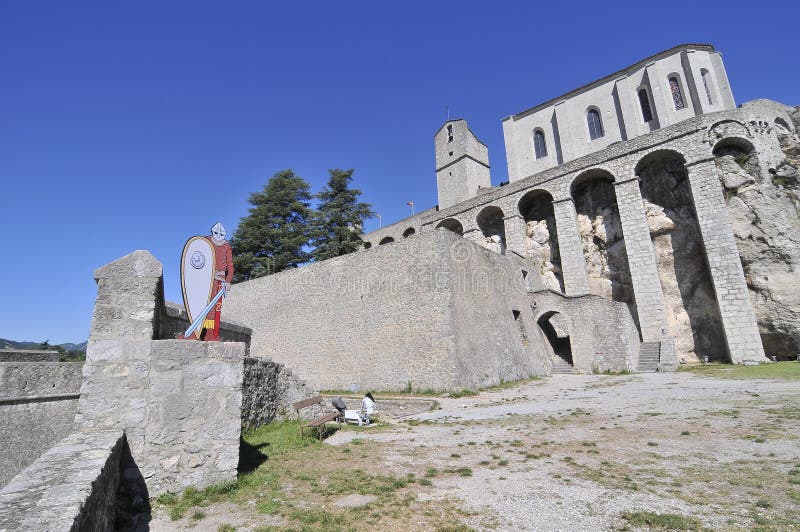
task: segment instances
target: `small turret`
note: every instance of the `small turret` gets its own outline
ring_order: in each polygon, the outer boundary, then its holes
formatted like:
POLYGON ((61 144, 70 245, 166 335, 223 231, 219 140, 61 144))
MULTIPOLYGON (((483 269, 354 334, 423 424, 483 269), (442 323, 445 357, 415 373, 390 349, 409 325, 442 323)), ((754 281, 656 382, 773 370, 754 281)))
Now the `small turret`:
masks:
POLYGON ((480 189, 491 187, 490 167, 487 147, 477 139, 468 127, 467 122, 461 119, 447 121, 435 135, 436 167, 439 209, 443 209, 462 202, 477 195, 480 189))

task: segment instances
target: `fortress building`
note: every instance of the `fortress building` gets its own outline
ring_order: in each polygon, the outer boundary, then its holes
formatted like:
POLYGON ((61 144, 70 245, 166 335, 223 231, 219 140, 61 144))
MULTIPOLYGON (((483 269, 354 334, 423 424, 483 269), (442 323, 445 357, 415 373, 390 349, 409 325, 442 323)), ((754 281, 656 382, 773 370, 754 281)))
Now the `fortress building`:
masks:
POLYGON ((502 121, 511 182, 492 187, 488 151, 463 120, 448 120, 434 136, 439 205, 364 236, 365 250, 234 285, 223 309, 222 343, 174 340, 189 325, 185 311, 164 301, 161 263, 145 251, 136 251, 95 271, 98 288, 85 364, 0 360, 0 432, 7 435, 0 452, 0 530, 111 529, 115 520, 116 494, 140 505, 149 497, 236 479, 241 426, 266 423, 313 390, 453 390, 484 387, 551 372, 665 371, 706 358, 747 364, 797 356, 800 351, 800 136, 800 108, 760 99, 736 107, 720 54, 709 45, 681 45, 502 121))
POLYGON ((365 249, 443 228, 497 254, 525 262, 531 318, 537 331, 545 334, 555 369, 587 371, 620 365, 632 371, 672 368, 707 358, 747 364, 766 360, 765 354, 788 358, 800 351, 800 298, 792 288, 800 265, 798 207, 798 109, 761 99, 736 107, 720 53, 709 45, 680 45, 647 58, 610 75, 502 120, 510 182, 490 187, 488 150, 462 120, 448 120, 435 135, 438 206, 365 235, 365 249), (629 335, 622 322, 599 330, 581 313, 595 296, 635 323, 636 334, 629 335), (610 353, 599 344, 621 335, 632 345, 633 354, 610 353))

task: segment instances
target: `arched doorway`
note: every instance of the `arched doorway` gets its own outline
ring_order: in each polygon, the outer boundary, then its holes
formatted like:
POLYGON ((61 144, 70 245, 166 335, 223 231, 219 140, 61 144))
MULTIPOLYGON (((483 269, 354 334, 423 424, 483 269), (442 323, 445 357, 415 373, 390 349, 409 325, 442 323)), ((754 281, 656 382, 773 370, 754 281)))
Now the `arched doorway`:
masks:
POLYGON ((574 364, 571 347, 569 332, 563 322, 561 314, 556 311, 550 311, 541 315, 537 321, 537 323, 542 330, 553 352, 553 372, 571 372, 574 368, 574 364))

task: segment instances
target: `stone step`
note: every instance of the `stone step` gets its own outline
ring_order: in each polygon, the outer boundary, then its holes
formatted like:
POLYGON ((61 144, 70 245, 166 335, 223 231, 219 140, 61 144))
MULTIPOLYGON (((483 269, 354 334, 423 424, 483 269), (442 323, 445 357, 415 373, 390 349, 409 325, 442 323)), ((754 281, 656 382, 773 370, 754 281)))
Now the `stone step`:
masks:
POLYGON ((640 347, 639 361, 637 371, 641 373, 646 372, 657 372, 660 360, 660 342, 643 342, 640 347))
POLYGON ((557 374, 568 374, 575 373, 574 367, 565 360, 559 357, 555 357, 553 360, 552 369, 552 373, 557 374))

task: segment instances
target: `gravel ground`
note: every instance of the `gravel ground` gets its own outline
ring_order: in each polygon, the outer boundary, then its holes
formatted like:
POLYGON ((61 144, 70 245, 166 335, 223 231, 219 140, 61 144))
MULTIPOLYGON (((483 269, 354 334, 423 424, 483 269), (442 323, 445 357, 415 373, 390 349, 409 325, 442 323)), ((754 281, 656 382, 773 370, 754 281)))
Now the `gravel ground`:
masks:
POLYGON ((476 529, 528 530, 602 530, 624 527, 621 512, 643 510, 694 517, 713 529, 749 528, 755 524, 772 524, 777 529, 794 528, 791 519, 783 523, 780 516, 800 514, 796 497, 788 499, 773 490, 771 473, 785 476, 793 466, 800 466, 800 383, 791 381, 718 379, 682 373, 618 376, 558 376, 475 397, 439 400, 441 409, 409 417, 385 431, 339 432, 327 441, 334 446, 356 438, 383 441, 381 461, 400 475, 412 468, 470 468, 473 475, 434 477, 432 489, 420 492, 419 498, 456 498, 472 515, 465 520, 476 529), (779 521, 770 521, 772 511, 779 521))
MULTIPOLYGON (((467 398, 437 398, 439 409, 393 419, 374 427, 339 431, 325 441, 337 447, 357 439, 374 441, 369 447, 383 471, 402 477, 410 473, 425 481, 413 485, 418 501, 448 501, 463 509, 461 522, 478 530, 587 530, 638 529, 622 513, 646 511, 681 516, 710 529, 800 530, 800 382, 769 380, 730 380, 683 373, 612 376, 592 375, 558 375, 467 398)), ((230 523, 243 532, 270 523, 253 509, 221 504, 203 509, 206 515, 200 522, 172 522, 160 511, 150 524, 152 530, 216 530, 220 523, 230 523)), ((424 524, 412 529, 426 530, 424 524)))

